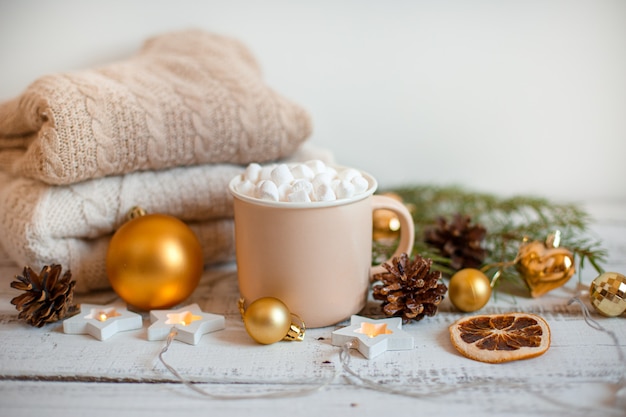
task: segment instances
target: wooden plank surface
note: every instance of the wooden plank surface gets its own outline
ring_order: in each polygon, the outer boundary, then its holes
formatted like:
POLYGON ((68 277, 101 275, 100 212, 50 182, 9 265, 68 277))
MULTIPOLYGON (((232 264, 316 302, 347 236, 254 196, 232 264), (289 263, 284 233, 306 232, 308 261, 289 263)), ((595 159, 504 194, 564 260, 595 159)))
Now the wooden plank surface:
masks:
MULTIPOLYGON (((395 395, 366 388, 340 368, 339 348, 330 344, 331 331, 347 324, 308 330, 304 342, 284 342, 263 346, 254 343, 244 330, 237 307, 238 292, 235 265, 223 265, 206 272, 199 287, 188 301, 198 303, 203 311, 226 315, 226 329, 205 335, 196 346, 173 341, 165 358, 186 378, 213 394, 242 396, 276 392, 285 393, 278 399, 223 400, 203 397, 182 384, 159 362, 158 355, 165 342, 146 340, 148 317, 144 315, 144 328, 120 333, 103 342, 87 335, 66 335, 58 323, 35 329, 17 320, 17 314, 9 300, 18 293, 8 285, 20 268, 10 262, 3 262, 0 270, 0 416, 77 415, 152 415, 247 415, 266 416, 280 414, 313 415, 379 415, 392 412, 426 415, 462 415, 469 416, 500 415, 626 415, 626 404, 616 404, 616 391, 625 372, 624 363, 619 361, 619 349, 626 349, 626 317, 604 318, 594 314, 595 320, 619 338, 618 348, 607 334, 592 328, 585 323, 578 305, 566 305, 572 296, 581 294, 596 274, 590 270, 583 271, 581 285, 575 277, 566 286, 537 299, 501 294, 481 312, 527 311, 543 315, 552 329, 552 345, 546 354, 532 360, 493 365, 468 360, 457 353, 449 341, 448 326, 462 316, 446 299, 435 317, 404 326, 416 339, 416 348, 410 351, 387 352, 369 361, 353 350, 349 366, 360 375, 385 387, 401 391, 409 395, 395 395), (307 395, 291 396, 304 388, 320 388, 307 395)), ((626 273, 626 215, 619 205, 599 207, 592 232, 602 239, 610 254, 606 269, 626 273)), ((78 297, 78 302, 106 304, 117 299, 114 293, 105 291, 78 297)), ((379 316, 378 303, 371 301, 362 314, 379 316)))

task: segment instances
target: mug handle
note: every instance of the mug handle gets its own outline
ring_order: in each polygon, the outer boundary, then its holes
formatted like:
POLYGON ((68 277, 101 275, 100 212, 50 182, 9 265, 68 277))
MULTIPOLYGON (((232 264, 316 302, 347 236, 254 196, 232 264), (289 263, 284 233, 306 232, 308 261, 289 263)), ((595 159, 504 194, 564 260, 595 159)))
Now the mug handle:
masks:
MULTIPOLYGON (((400 202, 390 197, 379 195, 372 195, 372 210, 386 209, 392 211, 397 215, 400 222, 400 240, 395 252, 387 262, 403 253, 406 253, 410 255, 413 248, 415 229, 412 216, 406 206, 400 202)), ((381 264, 380 265, 372 266, 370 270, 370 277, 377 273, 388 272, 381 264)))

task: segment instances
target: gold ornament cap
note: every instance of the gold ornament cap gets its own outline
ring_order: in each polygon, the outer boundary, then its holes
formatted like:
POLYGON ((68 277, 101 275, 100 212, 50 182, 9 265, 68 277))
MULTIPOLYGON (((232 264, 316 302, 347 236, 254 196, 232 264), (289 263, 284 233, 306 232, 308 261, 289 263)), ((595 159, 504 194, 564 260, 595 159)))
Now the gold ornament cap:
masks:
POLYGON ((134 219, 140 217, 147 215, 147 211, 141 207, 139 206, 133 206, 128 212, 126 216, 126 220, 129 221, 134 219))

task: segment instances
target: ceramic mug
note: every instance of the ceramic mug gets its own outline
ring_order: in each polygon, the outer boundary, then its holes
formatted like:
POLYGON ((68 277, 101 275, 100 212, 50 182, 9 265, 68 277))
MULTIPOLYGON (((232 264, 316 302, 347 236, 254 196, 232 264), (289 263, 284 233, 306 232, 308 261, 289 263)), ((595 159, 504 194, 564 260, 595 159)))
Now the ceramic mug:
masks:
POLYGON ((391 198, 374 194, 378 184, 370 174, 360 172, 369 184, 367 191, 351 198, 322 202, 277 202, 259 199, 239 193, 236 189, 243 177, 237 176, 230 181, 229 189, 234 198, 235 240, 238 281, 240 293, 248 305, 257 299, 264 297, 275 297, 284 302, 293 314, 297 314, 305 323, 307 327, 324 327, 338 323, 357 313, 365 306, 372 275, 385 270, 381 265, 372 266, 372 234, 374 210, 387 209, 397 214, 401 224, 399 245, 393 257, 405 252, 410 254, 413 246, 414 226, 411 215, 403 204, 391 198))

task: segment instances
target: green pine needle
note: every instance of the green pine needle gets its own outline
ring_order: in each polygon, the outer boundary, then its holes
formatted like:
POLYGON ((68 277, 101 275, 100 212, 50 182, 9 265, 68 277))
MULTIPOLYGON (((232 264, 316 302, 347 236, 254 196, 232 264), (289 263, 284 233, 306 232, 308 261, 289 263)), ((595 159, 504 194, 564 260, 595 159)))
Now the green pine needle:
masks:
MULTIPOLYGON (((602 264, 606 262, 607 252, 598 241, 588 236, 588 229, 591 219, 587 213, 573 204, 557 204, 546 199, 528 196, 500 197, 485 193, 471 192, 456 186, 443 186, 421 185, 384 190, 398 194, 406 205, 411 209, 416 230, 414 251, 433 260, 433 268, 440 270, 449 277, 454 272, 449 266, 449 261, 439 255, 436 249, 428 246, 423 240, 425 228, 433 225, 439 216, 450 220, 455 213, 471 216, 472 224, 480 224, 488 230, 484 244, 489 253, 483 265, 510 262, 515 259, 523 239, 545 241, 548 236, 558 230, 561 234, 561 246, 572 251, 576 260, 580 278, 580 272, 587 262, 599 273, 603 272, 602 264)), ((389 258, 397 245, 397 241, 374 244, 373 255, 374 261, 389 258)), ((514 267, 510 266, 503 269, 501 279, 521 279, 514 267)))

